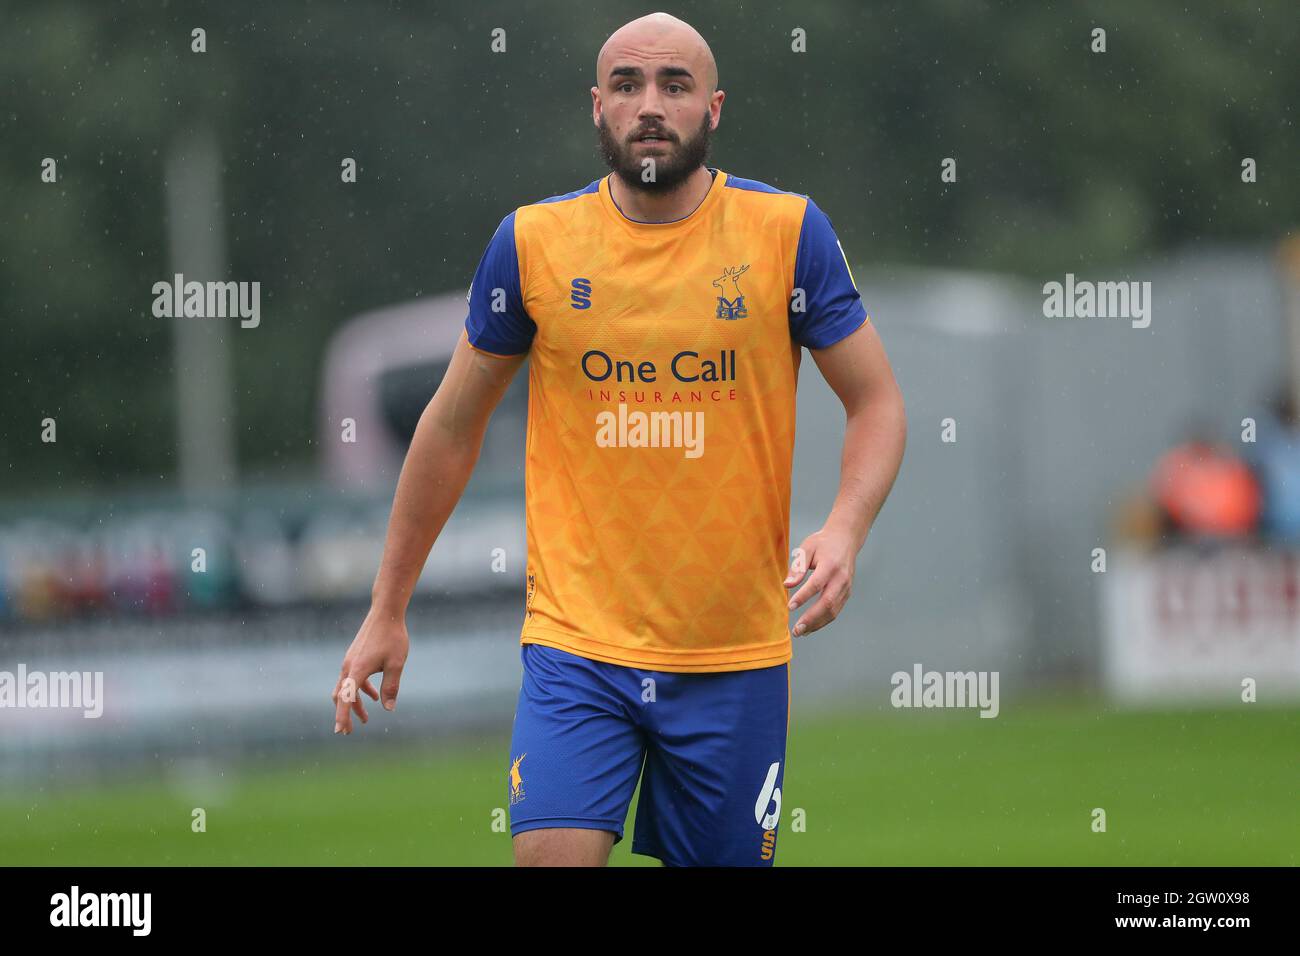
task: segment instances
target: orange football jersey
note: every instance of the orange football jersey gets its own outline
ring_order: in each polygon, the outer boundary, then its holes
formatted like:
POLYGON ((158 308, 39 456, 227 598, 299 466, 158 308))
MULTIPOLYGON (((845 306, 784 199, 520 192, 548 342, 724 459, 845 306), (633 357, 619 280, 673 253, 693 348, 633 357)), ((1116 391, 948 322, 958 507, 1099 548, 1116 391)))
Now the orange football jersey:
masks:
POLYGON ((675 672, 744 670, 781 664, 791 659, 787 589, 791 474, 800 347, 826 348, 869 321, 829 220, 809 198, 713 170, 714 181, 705 199, 687 218, 667 223, 633 222, 613 202, 607 176, 581 190, 518 208, 503 220, 480 263, 471 287, 466 331, 473 348, 498 356, 529 353, 529 400, 525 471, 527 536, 526 611, 520 639, 615 664, 675 672))

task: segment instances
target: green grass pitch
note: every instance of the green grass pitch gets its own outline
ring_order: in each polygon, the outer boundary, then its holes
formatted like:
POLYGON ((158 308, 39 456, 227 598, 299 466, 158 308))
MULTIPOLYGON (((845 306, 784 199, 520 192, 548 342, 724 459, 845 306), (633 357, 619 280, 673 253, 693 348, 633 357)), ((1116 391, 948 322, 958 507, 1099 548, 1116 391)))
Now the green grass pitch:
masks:
MULTIPOLYGON (((1159 712, 1106 710, 1094 703, 1060 702, 1008 706, 996 720, 980 719, 974 711, 793 714, 784 790, 777 865, 1300 865, 1300 711, 1241 705, 1236 709, 1159 712), (1106 833, 1092 832, 1092 810, 1105 809, 1106 833)), ((366 750, 364 732, 338 744, 358 754, 356 760, 314 759, 272 769, 243 765, 228 769, 208 793, 154 782, 51 793, 13 793, 0 797, 0 865, 507 865, 511 860, 509 836, 493 830, 493 811, 505 803, 506 740, 467 742, 426 753, 366 750), (191 832, 191 809, 206 808, 207 832, 191 832)), ((626 838, 613 852, 614 865, 655 865, 655 861, 630 854, 630 817, 626 838)))

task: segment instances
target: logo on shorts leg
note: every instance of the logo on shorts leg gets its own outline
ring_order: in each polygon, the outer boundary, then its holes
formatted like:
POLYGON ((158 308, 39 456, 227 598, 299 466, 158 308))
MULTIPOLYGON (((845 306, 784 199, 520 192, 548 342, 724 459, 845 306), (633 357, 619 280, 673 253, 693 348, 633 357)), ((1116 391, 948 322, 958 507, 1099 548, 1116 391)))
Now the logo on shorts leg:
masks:
POLYGON ((509 801, 512 806, 522 801, 525 797, 521 772, 519 768, 522 760, 526 757, 526 753, 514 759, 509 772, 510 786, 510 796, 509 801))
POLYGON ((765 861, 773 859, 775 850, 776 830, 781 808, 781 790, 775 786, 780 768, 780 762, 774 762, 769 768, 766 778, 755 805, 755 821, 763 830, 760 858, 765 861))

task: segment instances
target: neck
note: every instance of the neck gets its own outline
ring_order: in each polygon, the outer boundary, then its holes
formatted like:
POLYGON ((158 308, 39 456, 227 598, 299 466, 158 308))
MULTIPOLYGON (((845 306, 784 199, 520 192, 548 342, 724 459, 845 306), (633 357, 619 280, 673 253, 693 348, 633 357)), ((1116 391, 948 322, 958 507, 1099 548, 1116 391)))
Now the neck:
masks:
POLYGON ((703 164, 671 192, 660 193, 631 188, 616 174, 609 177, 610 195, 626 217, 639 222, 669 222, 687 217, 703 202, 713 183, 712 173, 703 164))

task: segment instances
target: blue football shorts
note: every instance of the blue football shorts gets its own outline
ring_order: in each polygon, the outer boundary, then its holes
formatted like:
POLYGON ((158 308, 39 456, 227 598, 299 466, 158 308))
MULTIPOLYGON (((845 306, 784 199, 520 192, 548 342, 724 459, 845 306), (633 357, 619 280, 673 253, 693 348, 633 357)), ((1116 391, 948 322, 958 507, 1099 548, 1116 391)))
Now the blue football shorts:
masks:
POLYGON ((676 673, 641 669, 595 661, 544 645, 522 644, 523 679, 515 716, 507 784, 512 835, 543 828, 584 828, 611 831, 619 843, 638 778, 642 781, 631 850, 675 866, 770 866, 775 858, 790 703, 789 664, 752 670, 710 673, 676 673))

